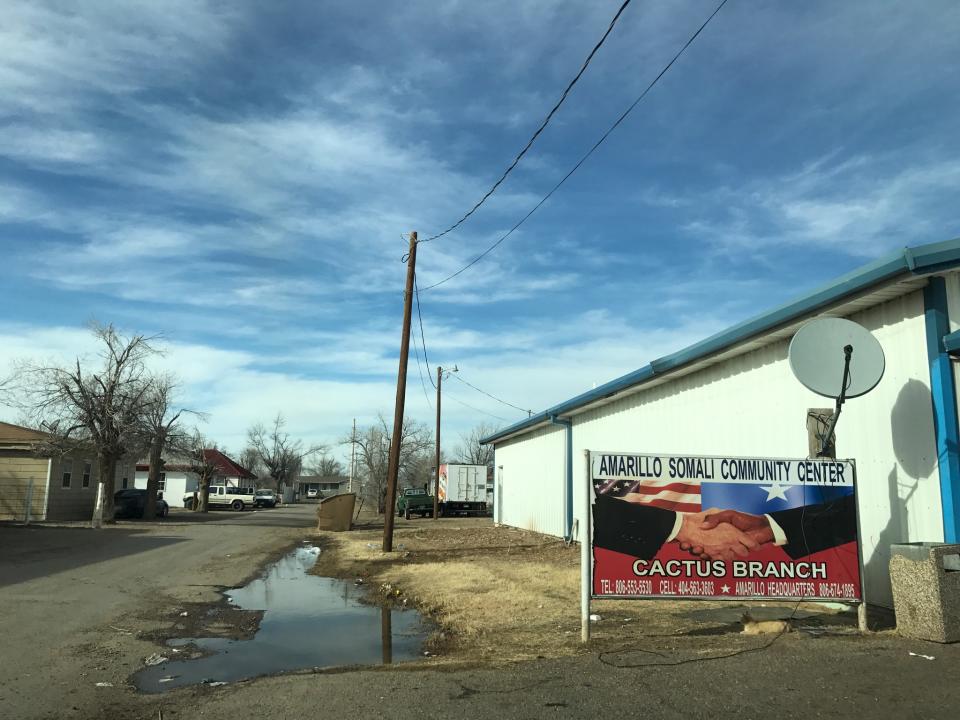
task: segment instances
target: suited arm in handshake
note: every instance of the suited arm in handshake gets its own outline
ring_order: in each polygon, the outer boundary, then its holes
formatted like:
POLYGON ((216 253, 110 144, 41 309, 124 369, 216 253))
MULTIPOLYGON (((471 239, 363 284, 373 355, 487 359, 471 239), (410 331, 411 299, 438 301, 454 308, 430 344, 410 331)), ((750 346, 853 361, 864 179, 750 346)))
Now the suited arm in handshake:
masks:
POLYGON ((639 502, 644 497, 638 494, 629 494, 620 499, 603 495, 598 496, 593 507, 594 523, 594 546, 604 548, 646 560, 652 559, 665 543, 677 541, 686 550, 699 549, 698 555, 716 559, 732 560, 736 557, 744 557, 759 545, 752 536, 732 523, 715 520, 708 525, 705 520, 711 513, 715 515, 721 511, 714 509, 693 513, 684 513, 663 509, 639 502))
MULTIPOLYGON (((805 556, 856 540, 856 504, 854 495, 847 495, 829 502, 757 515, 733 510, 707 511, 700 529, 704 535, 720 530, 726 525, 731 525, 750 537, 757 547, 770 543, 780 546, 793 559, 805 556)), ((714 553, 707 544, 680 539, 681 548, 705 559, 715 559, 722 557, 714 553)))

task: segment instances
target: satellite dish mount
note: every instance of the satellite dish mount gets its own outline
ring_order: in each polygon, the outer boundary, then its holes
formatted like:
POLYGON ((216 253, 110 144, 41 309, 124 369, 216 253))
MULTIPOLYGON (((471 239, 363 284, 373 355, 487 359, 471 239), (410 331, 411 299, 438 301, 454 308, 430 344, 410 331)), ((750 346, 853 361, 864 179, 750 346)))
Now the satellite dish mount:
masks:
POLYGON ((843 404, 846 398, 846 390, 849 380, 849 374, 851 359, 853 351, 853 346, 848 344, 843 347, 844 357, 844 365, 840 395, 836 398, 835 410, 830 423, 826 432, 820 439, 820 448, 817 454, 819 457, 823 457, 835 430, 843 404))
POLYGON ((793 373, 804 386, 817 394, 835 399, 835 409, 825 434, 821 436, 817 456, 824 457, 831 442, 843 405, 847 399, 861 396, 869 392, 879 383, 885 368, 885 360, 882 348, 874 336, 859 324, 846 319, 827 317, 813 320, 804 325, 795 333, 789 348, 789 360, 793 373))

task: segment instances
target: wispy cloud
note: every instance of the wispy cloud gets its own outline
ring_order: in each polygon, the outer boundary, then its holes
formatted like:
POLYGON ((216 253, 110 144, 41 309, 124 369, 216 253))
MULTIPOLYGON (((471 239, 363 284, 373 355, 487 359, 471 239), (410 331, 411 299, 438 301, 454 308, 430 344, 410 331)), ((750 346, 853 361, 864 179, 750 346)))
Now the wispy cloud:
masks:
POLYGON ((785 246, 820 248, 863 258, 874 256, 892 247, 948 237, 960 233, 960 224, 943 212, 960 190, 960 163, 936 158, 920 158, 909 151, 883 157, 860 155, 842 161, 830 156, 808 164, 795 173, 751 181, 742 187, 723 187, 695 197, 699 211, 686 211, 693 216, 684 229, 712 246, 729 250, 748 250, 769 254, 785 246))
MULTIPOLYGON (((211 431, 233 446, 249 423, 281 409, 317 439, 336 439, 348 416, 370 417, 392 406, 406 246, 401 232, 441 230, 480 197, 527 137, 605 27, 614 8, 606 3, 408 0, 372 11, 363 3, 137 2, 94 0, 75 7, 52 2, 7 2, 0 34, 0 230, 5 277, 23 324, 0 328, 0 359, 41 352, 70 355, 85 346, 79 323, 92 315, 169 337, 167 361, 186 378, 190 402, 212 412, 211 431)), ((802 259, 810 283, 890 247, 955 236, 956 156, 956 2, 877 8, 868 2, 759 6, 729 5, 660 86, 567 185, 501 247, 456 280, 421 296, 431 363, 459 364, 471 382, 538 410, 677 348, 792 292, 782 281, 802 259)), ((508 182, 458 233, 419 248, 418 282, 425 287, 453 273, 497 239, 531 208, 667 60, 714 4, 691 1, 633 5, 567 103, 508 182)), ((430 412, 412 374, 411 414, 430 412)), ((454 428, 477 418, 455 403, 448 408, 454 428)), ((481 397, 463 397, 480 408, 510 414, 481 397)))

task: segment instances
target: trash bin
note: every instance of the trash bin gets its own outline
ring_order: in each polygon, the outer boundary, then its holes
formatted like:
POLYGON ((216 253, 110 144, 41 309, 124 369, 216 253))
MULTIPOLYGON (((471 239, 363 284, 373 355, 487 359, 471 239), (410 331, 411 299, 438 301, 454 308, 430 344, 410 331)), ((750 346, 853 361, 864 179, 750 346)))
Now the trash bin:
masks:
POLYGON ((350 531, 356 495, 352 493, 345 493, 322 499, 319 504, 317 511, 318 521, 317 530, 350 531))
POLYGON ((898 632, 907 637, 944 643, 960 641, 960 544, 929 543, 918 542, 891 545, 890 573, 898 632))

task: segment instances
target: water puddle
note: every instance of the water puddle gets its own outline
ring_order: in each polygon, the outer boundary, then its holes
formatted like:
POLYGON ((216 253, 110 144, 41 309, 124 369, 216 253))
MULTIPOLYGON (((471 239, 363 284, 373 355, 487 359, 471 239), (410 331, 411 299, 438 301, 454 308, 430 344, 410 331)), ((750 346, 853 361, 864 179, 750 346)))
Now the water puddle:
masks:
POLYGON ((139 691, 157 693, 188 685, 227 683, 268 674, 318 667, 385 664, 410 660, 421 656, 421 647, 429 630, 416 611, 385 608, 361 603, 362 589, 344 581, 307 574, 319 555, 316 548, 300 547, 270 567, 266 575, 243 587, 227 591, 228 599, 242 610, 264 610, 259 629, 252 639, 202 638, 180 639, 168 641, 169 651, 161 652, 169 659, 139 670, 132 679, 139 691), (203 652, 204 657, 176 660, 176 653, 203 652))

